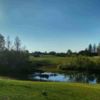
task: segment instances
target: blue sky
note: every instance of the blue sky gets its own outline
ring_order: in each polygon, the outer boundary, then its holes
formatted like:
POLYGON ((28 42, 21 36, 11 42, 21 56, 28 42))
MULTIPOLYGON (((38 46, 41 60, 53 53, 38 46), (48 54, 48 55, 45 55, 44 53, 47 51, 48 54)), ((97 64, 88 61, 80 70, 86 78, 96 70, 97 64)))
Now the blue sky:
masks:
POLYGON ((0 33, 7 37, 9 35, 12 41, 15 36, 19 36, 22 41, 22 44, 26 46, 30 51, 49 51, 66 52, 69 48, 73 50, 74 51, 78 51, 87 47, 89 43, 96 43, 100 42, 100 0, 0 0, 0 33))

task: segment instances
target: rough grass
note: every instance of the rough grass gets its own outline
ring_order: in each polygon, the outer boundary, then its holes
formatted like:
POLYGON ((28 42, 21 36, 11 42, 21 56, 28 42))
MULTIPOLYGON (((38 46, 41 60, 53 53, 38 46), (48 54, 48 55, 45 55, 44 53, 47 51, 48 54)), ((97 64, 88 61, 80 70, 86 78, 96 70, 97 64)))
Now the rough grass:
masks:
POLYGON ((79 68, 82 68, 87 69, 88 66, 89 70, 94 69, 100 70, 100 66, 99 68, 100 64, 100 56, 92 57, 82 56, 80 56, 83 60, 81 60, 83 64, 82 65, 84 66, 81 66, 81 63, 80 65, 75 61, 77 61, 77 57, 78 59, 79 60, 81 59, 79 58, 78 57, 79 56, 75 56, 71 57, 73 56, 69 57, 61 57, 49 55, 45 55, 44 57, 44 55, 40 57, 36 57, 30 56, 30 60, 33 62, 37 61, 41 61, 44 62, 44 65, 46 60, 47 62, 53 64, 49 67, 48 65, 40 67, 40 70, 54 72, 61 72, 62 70, 61 71, 60 67, 64 68, 62 67, 66 68, 70 68, 79 70, 79 68), (84 61, 84 59, 83 58, 85 57, 85 60, 89 59, 89 61, 84 61), (92 63, 94 64, 91 64, 92 63), (71 66, 68 66, 69 65, 71 66), (94 66, 91 66, 92 65, 94 66))
POLYGON ((100 100, 100 85, 92 85, 86 84, 70 83, 64 83, 48 82, 39 82, 23 81, 13 80, 7 79, 9 80, 5 79, 1 79, 0 82, 0 100, 100 100))

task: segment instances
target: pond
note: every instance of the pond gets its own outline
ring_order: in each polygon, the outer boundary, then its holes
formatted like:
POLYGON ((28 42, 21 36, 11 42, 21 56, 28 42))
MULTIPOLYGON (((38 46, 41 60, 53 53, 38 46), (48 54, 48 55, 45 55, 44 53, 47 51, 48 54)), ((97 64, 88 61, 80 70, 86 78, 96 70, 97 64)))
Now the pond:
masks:
POLYGON ((79 72, 75 72, 61 73, 56 73, 48 72, 45 72, 41 73, 35 73, 31 75, 31 79, 33 80, 42 81, 47 81, 62 82, 72 82, 87 83, 96 84, 100 82, 100 75, 98 75, 94 73, 79 72))

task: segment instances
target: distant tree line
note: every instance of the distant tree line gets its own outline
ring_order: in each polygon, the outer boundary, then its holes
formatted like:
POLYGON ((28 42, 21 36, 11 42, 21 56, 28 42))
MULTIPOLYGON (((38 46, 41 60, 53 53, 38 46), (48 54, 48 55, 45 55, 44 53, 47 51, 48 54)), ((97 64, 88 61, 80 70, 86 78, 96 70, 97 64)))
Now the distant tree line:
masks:
POLYGON ((89 56, 100 56, 100 43, 97 45, 95 44, 91 45, 93 44, 89 44, 87 48, 83 50, 81 50, 78 52, 74 52, 70 49, 68 49, 66 53, 64 52, 59 53, 54 51, 46 52, 36 51, 31 53, 31 55, 35 57, 39 57, 43 55, 50 55, 63 57, 70 56, 78 56, 76 55, 80 56, 78 55, 89 56))

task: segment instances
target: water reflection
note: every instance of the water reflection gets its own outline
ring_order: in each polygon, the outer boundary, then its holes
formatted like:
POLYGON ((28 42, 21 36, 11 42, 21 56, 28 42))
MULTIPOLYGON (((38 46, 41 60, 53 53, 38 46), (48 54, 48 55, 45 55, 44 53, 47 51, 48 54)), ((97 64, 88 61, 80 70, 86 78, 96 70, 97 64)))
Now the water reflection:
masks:
POLYGON ((32 74, 32 79, 34 80, 47 81, 51 81, 66 82, 77 82, 86 83, 90 83, 95 84, 99 82, 98 78, 99 80, 100 78, 99 79, 97 75, 96 77, 96 75, 91 73, 90 75, 90 73, 86 73, 82 72, 81 73, 77 72, 68 72, 67 74, 61 73, 63 74, 59 73, 53 73, 49 72, 46 72, 42 73, 36 73, 32 74))

